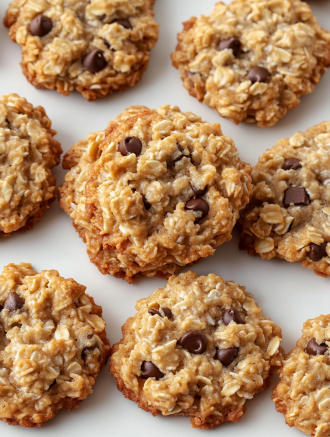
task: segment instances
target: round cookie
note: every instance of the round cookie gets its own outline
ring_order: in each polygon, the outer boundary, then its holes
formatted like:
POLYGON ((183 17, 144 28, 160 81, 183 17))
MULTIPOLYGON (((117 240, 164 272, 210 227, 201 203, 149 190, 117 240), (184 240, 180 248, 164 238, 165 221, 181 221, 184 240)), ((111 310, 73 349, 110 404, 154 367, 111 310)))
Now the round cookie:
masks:
POLYGON ((247 250, 250 255, 258 255, 265 259, 279 257, 291 262, 302 261, 303 266, 313 270, 320 276, 326 277, 330 276, 330 227, 330 122, 324 122, 303 133, 299 132, 291 137, 279 141, 274 147, 267 151, 260 157, 257 165, 252 169, 252 177, 254 185, 253 195, 250 203, 242 213, 240 222, 242 229, 240 248, 247 250))
POLYGON ((3 23, 10 28, 10 38, 22 47, 22 69, 29 82, 38 88, 54 89, 66 96, 70 91, 76 90, 89 100, 93 100, 135 85, 141 78, 148 65, 150 51, 154 46, 158 38, 158 26, 154 20, 152 11, 154 0, 60 0, 55 2, 47 2, 43 0, 12 0, 3 23))
POLYGON ((64 158, 64 168, 72 168, 59 190, 61 207, 73 218, 73 224, 87 245, 89 256, 103 274, 110 274, 132 283, 139 274, 167 278, 181 267, 213 254, 216 247, 231 239, 232 229, 239 216, 239 212, 247 203, 252 190, 249 165, 241 161, 232 139, 223 135, 219 124, 212 125, 189 113, 181 113, 177 107, 161 106, 158 111, 140 107, 132 107, 120 115, 118 119, 110 123, 106 131, 92 134, 86 140, 75 145, 64 158))
POLYGON ((282 363, 281 329, 271 320, 263 316, 252 295, 233 282, 226 282, 218 275, 199 276, 191 271, 176 277, 172 276, 165 287, 157 290, 148 298, 140 300, 136 305, 137 313, 134 317, 128 319, 122 328, 123 339, 112 347, 110 370, 116 381, 118 389, 129 399, 138 403, 139 407, 154 414, 189 416, 193 427, 207 429, 228 421, 236 422, 241 419, 246 409, 245 404, 247 399, 251 399, 255 394, 268 388, 271 374, 282 363))
POLYGON ((105 323, 102 317, 102 308, 94 303, 93 298, 85 294, 85 287, 70 279, 63 279, 55 270, 35 272, 30 264, 22 263, 18 265, 10 264, 5 267, 0 277, 0 419, 11 425, 21 425, 27 427, 40 427, 63 407, 70 411, 79 406, 86 397, 93 392, 95 381, 110 352, 110 346, 105 334, 105 323))
POLYGON ((192 18, 184 24, 184 29, 178 36, 179 43, 172 57, 173 65, 178 68, 184 85, 192 96, 214 109, 222 116, 230 119, 236 124, 243 121, 257 124, 262 127, 272 126, 290 110, 298 106, 302 95, 311 93, 330 64, 330 33, 320 27, 309 6, 300 0, 234 0, 229 4, 217 3, 213 12, 208 17, 192 18))
POLYGON ((290 427, 294 426, 303 432, 314 437, 328 437, 330 433, 330 391, 329 387, 330 371, 329 342, 330 334, 330 315, 322 316, 304 322, 302 334, 295 347, 286 357, 280 372, 280 383, 274 387, 272 398, 276 405, 277 411, 284 414, 286 422, 290 427))
POLYGON ((59 163, 62 150, 59 143, 53 138, 56 133, 51 127, 51 122, 41 106, 34 107, 24 99, 15 94, 11 94, 0 97, 0 237, 7 236, 18 230, 25 231, 32 228, 35 222, 41 219, 44 212, 55 199, 56 181, 51 169, 59 163))

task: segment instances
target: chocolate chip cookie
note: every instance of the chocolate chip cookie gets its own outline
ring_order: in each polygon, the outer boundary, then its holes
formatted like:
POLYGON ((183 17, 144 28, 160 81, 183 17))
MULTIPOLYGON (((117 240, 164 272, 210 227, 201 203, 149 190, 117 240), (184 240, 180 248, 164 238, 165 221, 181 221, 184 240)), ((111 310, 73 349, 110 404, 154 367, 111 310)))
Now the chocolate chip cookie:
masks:
POLYGON ((141 78, 148 65, 150 53, 158 38, 158 26, 154 20, 152 11, 154 0, 123 0, 119 2, 115 0, 60 0, 55 2, 47 2, 43 0, 12 0, 3 23, 10 28, 10 38, 22 47, 22 70, 29 81, 38 88, 54 89, 66 96, 70 91, 76 90, 89 100, 93 100, 135 85, 141 78))
POLYGON ((172 57, 173 65, 178 68, 184 85, 192 96, 214 109, 222 116, 230 119, 236 124, 243 121, 257 124, 262 127, 272 126, 290 110, 298 106, 302 95, 311 93, 330 64, 330 33, 320 27, 307 3, 297 0, 235 0, 229 4, 217 3, 213 12, 208 17, 192 18, 184 24, 184 29, 178 36, 179 43, 172 57))
POLYGON ((252 295, 234 282, 226 282, 218 275, 199 276, 191 271, 176 277, 172 276, 165 287, 157 290, 148 298, 140 300, 136 305, 137 314, 126 322, 122 328, 123 339, 112 347, 110 370, 116 381, 118 389, 129 399, 138 403, 139 407, 154 414, 189 416, 193 427, 207 429, 227 421, 236 422, 241 419, 246 409, 245 402, 268 387, 271 374, 282 363, 281 329, 271 320, 263 316, 252 295))
POLYGON ((84 399, 93 392, 95 381, 110 352, 110 346, 105 334, 105 323, 102 317, 102 308, 94 303, 93 298, 85 294, 85 287, 70 279, 63 279, 55 270, 35 272, 30 264, 22 263, 18 265, 10 264, 5 267, 0 277, 0 420, 12 425, 21 425, 25 427, 40 427, 63 407, 70 411, 79 406, 84 399))
POLYGON ((41 106, 34 107, 24 99, 15 94, 11 94, 0 97, 0 237, 7 236, 18 230, 25 231, 32 228, 35 222, 41 219, 44 212, 55 199, 56 180, 52 173, 52 168, 59 163, 62 150, 59 143, 53 138, 56 133, 51 127, 51 122, 41 106))
POLYGON ((330 229, 330 122, 324 122, 303 133, 299 132, 291 137, 279 141, 276 145, 261 156, 258 163, 252 171, 252 177, 254 184, 254 190, 251 202, 242 213, 240 221, 242 229, 240 248, 247 250, 250 255, 258 255, 265 259, 279 257, 291 262, 302 261, 303 266, 313 270, 320 276, 328 277, 330 273, 330 229))
POLYGON ((276 405, 277 411, 283 413, 287 424, 291 427, 295 426, 301 431, 314 437, 328 437, 330 433, 330 393, 329 384, 330 360, 329 356, 330 336, 330 315, 322 316, 304 322, 302 334, 295 347, 286 357, 280 372, 280 382, 274 389, 272 398, 276 405))
POLYGON ((217 246, 231 239, 232 230, 241 210, 247 203, 252 190, 249 165, 241 161, 232 139, 223 135, 219 124, 210 125, 191 113, 181 113, 178 107, 162 106, 156 111, 141 107, 130 108, 109 124, 106 131, 91 134, 86 140, 76 144, 64 157, 64 168, 71 168, 59 190, 61 207, 72 217, 74 226, 86 243, 89 256, 103 274, 110 274, 132 283, 138 275, 155 276, 167 278, 181 267, 213 254, 217 246))

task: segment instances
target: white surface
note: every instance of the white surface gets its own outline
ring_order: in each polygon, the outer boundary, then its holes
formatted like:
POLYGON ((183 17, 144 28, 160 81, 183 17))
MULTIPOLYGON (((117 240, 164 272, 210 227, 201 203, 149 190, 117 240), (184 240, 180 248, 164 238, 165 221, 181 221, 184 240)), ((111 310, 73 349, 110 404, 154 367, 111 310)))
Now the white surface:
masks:
MULTIPOLYGON (((326 74, 312 95, 303 97, 301 105, 289 113, 275 127, 262 129, 252 125, 234 125, 188 95, 181 83, 178 72, 171 66, 170 55, 176 44, 176 33, 182 29, 181 23, 194 15, 209 14, 213 8, 214 0, 156 0, 156 21, 160 24, 160 38, 152 54, 149 68, 140 83, 134 88, 93 103, 88 102, 76 93, 65 97, 53 91, 38 91, 27 82, 20 69, 20 47, 11 42, 4 27, 0 25, 0 95, 15 92, 32 102, 44 106, 65 152, 77 141, 84 138, 91 132, 104 129, 109 121, 127 107, 133 105, 144 105, 155 108, 163 104, 176 104, 184 111, 192 111, 210 122, 220 122, 224 133, 234 139, 242 158, 254 165, 259 155, 279 139, 294 134, 329 118, 330 72, 326 74)), ((81 437, 96 435, 130 436, 139 437, 178 435, 182 437, 223 434, 229 437, 243 435, 247 437, 295 437, 304 434, 285 425, 283 416, 276 412, 268 390, 247 402, 248 412, 238 424, 228 423, 209 431, 192 430, 188 417, 156 417, 139 409, 136 404, 125 398, 118 392, 106 366, 98 379, 94 393, 74 412, 62 411, 40 430, 9 426, 0 422, 0 434, 9 437, 40 435, 50 437, 60 436, 81 437)), ((63 277, 70 277, 87 286, 87 290, 103 308, 111 345, 121 339, 121 325, 134 313, 135 301, 151 294, 156 288, 164 286, 165 281, 147 278, 140 279, 130 286, 121 280, 102 275, 88 259, 85 246, 72 226, 70 218, 61 210, 56 202, 31 232, 0 239, 0 269, 11 262, 31 262, 36 270, 57 269, 63 277)), ((199 274, 215 273, 246 286, 248 291, 254 293, 257 301, 264 309, 264 313, 282 327, 284 336, 283 345, 288 352, 299 338, 303 321, 330 311, 329 279, 320 278, 300 265, 278 260, 265 261, 247 256, 247 252, 239 252, 237 234, 232 241, 221 246, 212 257, 201 261, 192 269, 199 274)), ((330 28, 330 1, 315 0, 310 4, 322 26, 330 28)), ((4 16, 9 0, 0 0, 0 19, 4 16)), ((65 172, 58 167, 55 171, 59 184, 63 180, 65 172)))

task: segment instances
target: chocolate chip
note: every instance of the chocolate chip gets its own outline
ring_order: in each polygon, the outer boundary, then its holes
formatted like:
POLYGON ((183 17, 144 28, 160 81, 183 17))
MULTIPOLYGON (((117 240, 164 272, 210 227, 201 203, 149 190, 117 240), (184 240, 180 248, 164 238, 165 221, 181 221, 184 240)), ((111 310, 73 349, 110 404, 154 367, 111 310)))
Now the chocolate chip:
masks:
POLYGON ((262 67, 254 67, 249 71, 248 75, 248 79, 251 80, 252 83, 259 82, 265 82, 266 80, 270 75, 269 71, 266 69, 262 67))
POLYGON ((229 366, 234 360, 238 355, 239 351, 239 347, 232 347, 234 348, 222 349, 218 349, 215 354, 214 359, 216 359, 220 361, 224 366, 229 366))
POLYGON ((328 350, 328 346, 324 343, 321 343, 320 345, 317 343, 315 338, 312 338, 308 343, 305 351, 310 355, 315 355, 313 356, 320 355, 324 355, 327 350, 328 350))
POLYGON ((138 156, 141 154, 142 148, 142 144, 140 140, 136 137, 127 137, 121 141, 118 148, 119 152, 124 156, 126 156, 132 153, 138 156))
POLYGON ((230 309, 225 311, 225 312, 223 316, 223 321, 225 325, 227 325, 232 321, 233 321, 238 324, 244 324, 244 322, 241 318, 239 313, 237 309, 233 308, 230 309))
POLYGON ((207 346, 207 340, 204 334, 198 331, 190 331, 188 332, 182 336, 178 342, 179 345, 186 349, 190 352, 196 354, 201 354, 206 350, 207 346))
MULTIPOLYGON (((170 319, 172 318, 172 313, 170 309, 168 308, 161 308, 167 318, 170 319)), ((149 314, 154 315, 159 315, 157 316, 163 317, 160 312, 154 309, 149 309, 148 312, 149 314)))
POLYGON ((100 72, 102 70, 107 66, 107 63, 104 57, 103 52, 103 51, 98 49, 94 49, 84 57, 83 61, 83 65, 89 72, 94 73, 100 72))
POLYGON ((308 257, 313 261, 318 261, 323 258, 326 254, 326 250, 327 242, 324 242, 319 245, 318 245, 314 243, 310 243, 310 250, 308 254, 308 257))
POLYGON ((144 361, 141 366, 141 369, 142 373, 141 378, 146 379, 150 378, 151 377, 155 377, 157 380, 162 378, 164 375, 159 369, 156 365, 149 361, 144 361))
POLYGON ((15 292, 11 292, 7 298, 4 303, 4 309, 6 309, 12 312, 17 311, 15 310, 21 309, 24 304, 24 300, 15 292))
POLYGON ((227 49, 232 49, 233 53, 233 54, 235 57, 239 54, 241 45, 240 41, 236 38, 232 37, 232 38, 225 40, 221 41, 218 46, 218 50, 221 51, 227 49))
POLYGON ((284 207, 290 207, 291 204, 298 205, 308 205, 310 201, 309 202, 309 197, 307 192, 304 187, 299 186, 301 187, 291 187, 285 190, 284 199, 283 201, 284 207))
POLYGON ((84 361, 85 361, 86 357, 91 354, 89 353, 97 348, 97 345, 94 345, 89 347, 85 347, 82 349, 81 356, 84 361))
POLYGON ((165 315, 168 319, 171 319, 173 315, 171 310, 168 308, 162 308, 163 311, 165 315))
POLYGON ((181 160, 186 157, 187 158, 191 160, 192 163, 192 155, 190 153, 186 154, 185 153, 184 154, 185 150, 178 142, 177 145, 178 148, 181 153, 181 155, 175 159, 174 160, 173 162, 175 163, 181 160))
POLYGON ((127 19, 119 19, 112 22, 115 23, 115 22, 123 27, 127 29, 132 29, 132 26, 129 20, 127 19))
POLYGON ((148 210, 151 208, 151 205, 143 195, 142 199, 145 209, 148 210))
POLYGON ((207 215, 209 211, 209 206, 207 202, 202 198, 196 196, 191 199, 186 203, 185 208, 186 210, 193 211, 197 212, 198 211, 202 212, 202 216, 196 219, 200 220, 207 216, 207 215))
POLYGON ((195 195, 200 197, 204 196, 207 191, 208 187, 206 184, 205 188, 201 189, 196 188, 196 187, 191 184, 190 184, 192 189, 195 194, 195 195))
POLYGON ((282 166, 282 169, 285 170, 296 170, 302 167, 299 160, 296 158, 289 158, 291 159, 287 159, 282 166))
POLYGON ((160 312, 154 309, 150 309, 149 308, 148 313, 152 315, 157 315, 161 317, 161 316, 160 312))
POLYGON ((53 26, 51 19, 41 14, 40 14, 36 16, 35 16, 31 22, 29 26, 29 30, 32 35, 42 37, 46 35, 52 30, 53 26))

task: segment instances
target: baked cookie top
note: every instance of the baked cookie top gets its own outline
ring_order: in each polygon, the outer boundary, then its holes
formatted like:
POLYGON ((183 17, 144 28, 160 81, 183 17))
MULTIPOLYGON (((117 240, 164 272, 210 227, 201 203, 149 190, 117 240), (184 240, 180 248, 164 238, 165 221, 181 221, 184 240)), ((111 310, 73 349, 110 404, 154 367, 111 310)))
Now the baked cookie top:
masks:
POLYGON ((199 276, 191 271, 176 277, 172 276, 165 287, 157 290, 148 298, 140 300, 136 306, 137 314, 126 322, 122 328, 123 339, 113 346, 110 369, 116 380, 118 388, 128 398, 137 402, 141 408, 154 414, 189 416, 193 427, 198 428, 209 428, 227 421, 238 421, 244 414, 246 400, 268 387, 269 377, 276 366, 280 366, 282 358, 281 339, 281 329, 271 320, 263 316, 262 309, 258 307, 252 295, 234 282, 226 282, 218 275, 199 276))
POLYGON ((5 267, 0 277, 0 419, 12 425, 20 425, 28 427, 39 427, 54 416, 60 408, 71 410, 79 405, 93 390, 96 378, 109 354, 110 348, 105 331, 105 323, 102 317, 102 308, 94 303, 93 299, 85 293, 85 287, 70 279, 63 279, 55 270, 35 272, 30 264, 22 263, 18 265, 10 264, 5 267))
POLYGON ((65 167, 75 165, 66 177, 66 181, 59 190, 61 206, 74 219, 74 224, 87 243, 89 256, 102 272, 121 277, 131 282, 137 274, 167 278, 182 266, 214 253, 214 248, 231 239, 232 228, 239 216, 239 212, 247 203, 251 193, 250 166, 242 162, 232 139, 223 135, 219 124, 212 125, 189 113, 181 113, 177 107, 161 106, 158 111, 133 107, 109 124, 105 133, 95 133, 88 137, 87 142, 79 142, 64 158, 65 167))
POLYGON ((53 138, 57 131, 51 129, 51 122, 41 106, 34 107, 24 99, 15 94, 11 94, 0 97, 0 237, 5 236, 19 229, 24 230, 31 228, 36 221, 41 219, 43 212, 54 199, 56 179, 52 175, 51 169, 59 163, 62 150, 59 143, 53 138))
POLYGON ((82 93, 85 98, 91 100, 134 85, 140 80, 149 60, 149 53, 158 39, 158 27, 153 18, 153 0, 60 0, 53 2, 42 0, 12 0, 4 20, 5 25, 10 28, 10 38, 22 47, 22 66, 23 72, 31 83, 38 88, 55 89, 65 95, 74 89, 82 93))
POLYGON ((317 22, 308 4, 299 0, 234 0, 229 4, 217 3, 213 12, 208 17, 192 18, 184 24, 184 30, 178 36, 179 43, 172 57, 173 65, 180 70, 182 80, 189 93, 214 109, 222 116, 230 119, 236 124, 243 121, 256 123, 262 127, 274 125, 290 109, 297 107, 303 94, 311 93, 325 71, 330 65, 330 33, 322 29, 317 22))
POLYGON ((330 391, 329 387, 330 371, 329 359, 330 333, 330 315, 322 316, 304 322, 302 334, 295 347, 286 357, 280 372, 280 383, 274 389, 272 398, 276 405, 277 411, 283 413, 287 424, 296 427, 303 432, 314 437, 328 437, 330 433, 330 391))
POLYGON ((257 165, 252 169, 252 177, 254 185, 253 195, 250 203, 241 214, 240 224, 242 225, 241 248, 248 250, 250 255, 259 255, 264 259, 270 259, 274 257, 283 258, 290 262, 301 261, 303 266, 312 269, 318 274, 325 277, 330 276, 330 208, 330 122, 324 122, 303 132, 299 132, 291 137, 279 141, 274 147, 267 151, 260 157, 257 165))

